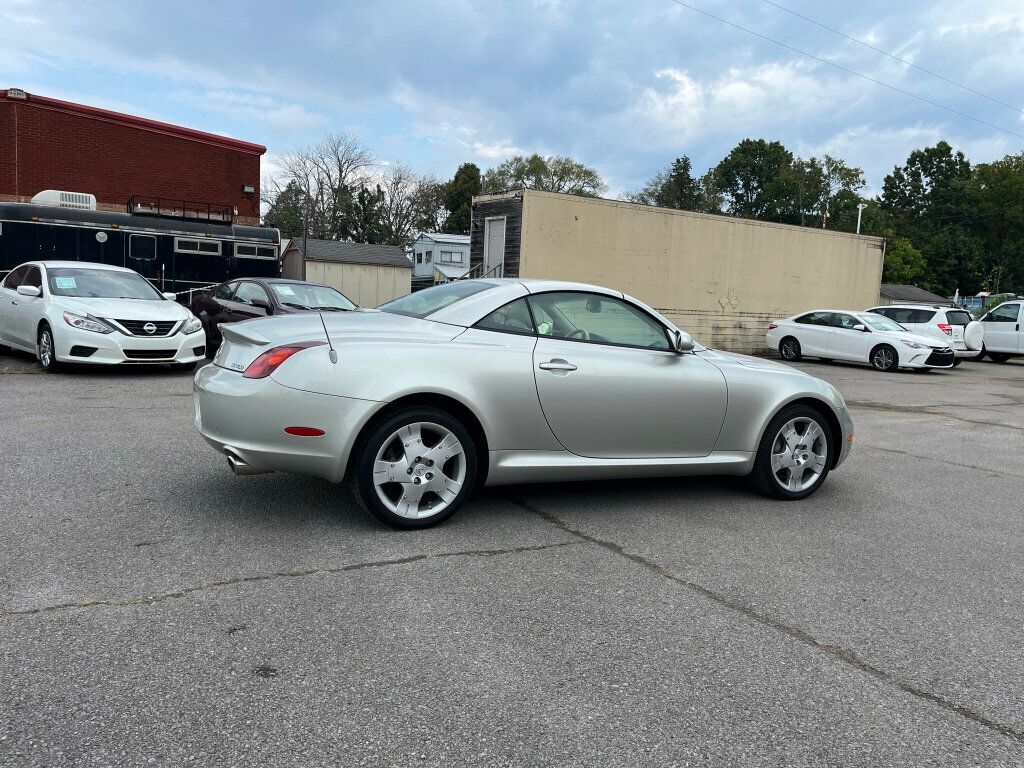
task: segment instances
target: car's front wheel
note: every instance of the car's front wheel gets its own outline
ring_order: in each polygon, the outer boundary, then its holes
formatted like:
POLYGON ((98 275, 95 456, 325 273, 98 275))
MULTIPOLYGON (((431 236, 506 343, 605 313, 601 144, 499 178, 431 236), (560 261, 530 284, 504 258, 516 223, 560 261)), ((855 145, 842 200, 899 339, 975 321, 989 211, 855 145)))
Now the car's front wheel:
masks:
POLYGON ((437 524, 453 515, 473 491, 477 470, 476 449, 471 435, 457 419, 441 409, 415 406, 399 410, 372 424, 356 446, 351 467, 350 486, 358 502, 378 520, 398 528, 422 528, 437 524))
POLYGON ((884 372, 888 372, 896 370, 899 364, 898 352, 893 347, 883 344, 872 350, 870 360, 873 367, 877 370, 884 372))
POLYGON ((833 451, 837 450, 829 425, 817 410, 803 405, 794 405, 785 408, 771 420, 762 437, 751 476, 762 492, 779 499, 792 500, 801 499, 811 495, 821 486, 830 469, 833 451))
POLYGON ((44 324, 40 329, 37 341, 37 354, 40 365, 45 371, 52 373, 58 372, 61 368, 61 364, 57 360, 55 354, 55 345, 52 331, 48 325, 44 324))
POLYGON ((996 363, 1005 363, 1010 359, 1011 355, 1005 353, 1001 353, 987 352, 988 356, 990 360, 996 363))

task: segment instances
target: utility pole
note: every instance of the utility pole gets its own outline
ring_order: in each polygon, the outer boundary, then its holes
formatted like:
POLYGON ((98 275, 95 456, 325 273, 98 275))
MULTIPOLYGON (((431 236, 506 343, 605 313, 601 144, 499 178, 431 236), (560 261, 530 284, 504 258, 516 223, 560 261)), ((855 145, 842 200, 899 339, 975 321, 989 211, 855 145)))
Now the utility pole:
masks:
POLYGON ((856 229, 856 234, 860 234, 862 216, 863 210, 868 206, 864 203, 859 203, 857 206, 858 213, 856 229))
POLYGON ((304 282, 307 278, 306 270, 307 256, 308 225, 310 201, 310 197, 307 184, 307 189, 305 190, 304 201, 303 230, 302 263, 302 279, 304 282))

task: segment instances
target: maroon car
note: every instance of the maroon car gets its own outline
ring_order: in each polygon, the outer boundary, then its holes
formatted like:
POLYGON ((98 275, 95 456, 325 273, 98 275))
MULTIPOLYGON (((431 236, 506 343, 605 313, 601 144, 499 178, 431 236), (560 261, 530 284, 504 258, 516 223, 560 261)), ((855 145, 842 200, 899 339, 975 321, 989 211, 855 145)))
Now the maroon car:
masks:
POLYGON ((189 309, 202 321, 206 334, 207 357, 212 357, 221 342, 218 324, 274 315, 299 313, 318 310, 331 312, 357 310, 357 305, 340 292, 326 285, 293 280, 270 278, 240 278, 226 282, 203 293, 195 294, 189 309))

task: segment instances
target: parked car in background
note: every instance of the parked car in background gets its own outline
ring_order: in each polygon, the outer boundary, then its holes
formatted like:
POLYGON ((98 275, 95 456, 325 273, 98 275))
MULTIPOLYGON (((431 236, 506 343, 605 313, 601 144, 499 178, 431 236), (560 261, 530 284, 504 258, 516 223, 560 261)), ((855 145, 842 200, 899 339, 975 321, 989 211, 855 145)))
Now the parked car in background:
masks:
POLYGON ((959 365, 963 360, 976 358, 981 354, 984 334, 982 324, 974 320, 966 310, 940 306, 931 306, 907 304, 895 304, 872 308, 865 311, 885 316, 912 332, 931 337, 949 344, 955 353, 954 366, 959 365))
POLYGON ((283 315, 318 310, 330 312, 355 310, 359 307, 343 294, 330 286, 302 281, 272 278, 241 278, 223 283, 206 292, 197 294, 191 302, 191 310, 201 321, 206 332, 206 341, 208 356, 212 357, 221 343, 220 324, 276 315, 283 315))
POLYGON ((795 362, 806 356, 819 358, 826 361, 837 360, 867 362, 879 371, 893 371, 901 367, 917 370, 953 367, 955 358, 950 344, 931 337, 910 332, 889 318, 874 313, 837 310, 814 310, 772 323, 766 336, 768 347, 778 349, 785 360, 795 362))
POLYGON ((979 319, 984 328, 984 353, 993 361, 999 363, 1005 362, 1011 357, 1024 354, 1024 334, 1021 330, 1024 301, 1018 300, 1003 303, 990 310, 979 319))
POLYGON ((224 342, 212 365, 201 368, 194 381, 197 429, 238 475, 279 470, 349 481, 357 499, 377 518, 397 527, 423 527, 443 520, 456 511, 477 485, 708 474, 750 476, 765 493, 787 501, 809 497, 849 452, 854 430, 843 399, 832 385, 778 363, 705 349, 654 310, 616 290, 581 284, 542 280, 460 280, 420 291, 380 306, 380 311, 324 314, 302 313, 222 326, 224 342))
POLYGON ((113 364, 145 364, 166 363, 177 369, 192 370, 206 354, 201 322, 185 307, 177 303, 173 293, 161 294, 149 281, 130 269, 110 265, 76 261, 37 261, 19 265, 7 275, 0 287, 0 344, 36 355, 42 367, 51 373, 68 363, 113 364))

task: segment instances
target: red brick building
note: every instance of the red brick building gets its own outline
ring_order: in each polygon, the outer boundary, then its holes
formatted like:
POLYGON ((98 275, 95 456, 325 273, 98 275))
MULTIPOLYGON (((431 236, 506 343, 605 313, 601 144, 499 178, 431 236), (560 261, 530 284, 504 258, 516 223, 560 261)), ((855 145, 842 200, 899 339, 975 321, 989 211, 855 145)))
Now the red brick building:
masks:
POLYGON ((100 210, 125 211, 128 198, 160 199, 161 208, 172 209, 186 201, 189 206, 199 203, 235 208, 238 223, 255 225, 259 220, 260 157, 267 151, 262 145, 93 107, 58 100, 14 89, 0 90, 0 201, 27 202, 45 188, 95 194, 100 210))

